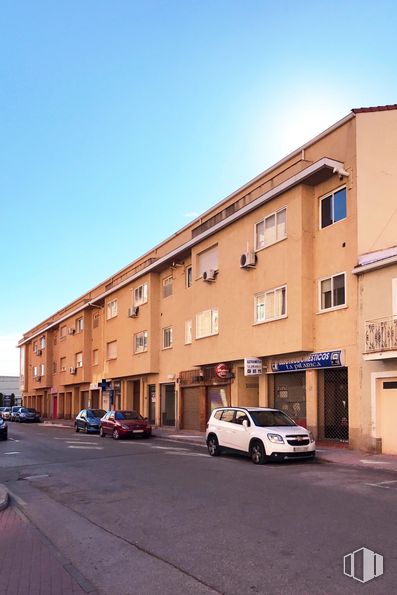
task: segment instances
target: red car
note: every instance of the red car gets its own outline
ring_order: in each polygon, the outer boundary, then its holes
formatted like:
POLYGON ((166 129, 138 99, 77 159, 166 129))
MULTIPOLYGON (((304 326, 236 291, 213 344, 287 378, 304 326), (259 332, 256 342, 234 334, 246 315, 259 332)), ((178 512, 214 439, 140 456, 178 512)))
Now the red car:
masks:
POLYGON ((103 417, 100 422, 100 436, 105 437, 108 433, 116 440, 121 438, 128 437, 141 436, 145 438, 149 438, 152 432, 152 428, 147 419, 143 417, 135 411, 131 410, 117 410, 115 411, 108 411, 103 417))

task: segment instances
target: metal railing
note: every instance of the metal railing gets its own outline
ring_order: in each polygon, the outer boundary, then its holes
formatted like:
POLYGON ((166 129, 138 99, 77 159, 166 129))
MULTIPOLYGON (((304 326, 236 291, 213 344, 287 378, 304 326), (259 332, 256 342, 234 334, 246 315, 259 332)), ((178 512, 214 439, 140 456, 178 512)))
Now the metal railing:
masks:
POLYGON ((397 350, 397 317, 390 316, 392 317, 383 318, 374 320, 366 321, 365 332, 365 353, 370 353, 397 350))

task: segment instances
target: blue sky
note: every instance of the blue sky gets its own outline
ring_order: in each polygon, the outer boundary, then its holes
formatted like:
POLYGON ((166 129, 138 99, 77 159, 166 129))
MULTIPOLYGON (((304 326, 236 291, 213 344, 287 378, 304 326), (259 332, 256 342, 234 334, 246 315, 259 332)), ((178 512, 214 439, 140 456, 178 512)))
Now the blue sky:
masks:
POLYGON ((0 374, 18 374, 15 344, 22 333, 124 266, 279 159, 349 113, 351 108, 397 102, 396 50, 397 4, 386 1, 335 1, 330 4, 314 1, 198 0, 58 0, 3 0, 0 24, 0 98, 1 268, 3 287, 0 296, 0 374))

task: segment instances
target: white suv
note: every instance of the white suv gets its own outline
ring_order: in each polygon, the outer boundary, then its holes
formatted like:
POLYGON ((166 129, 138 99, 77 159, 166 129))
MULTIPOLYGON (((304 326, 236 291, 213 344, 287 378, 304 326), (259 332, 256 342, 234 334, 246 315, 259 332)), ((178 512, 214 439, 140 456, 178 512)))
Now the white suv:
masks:
POLYGON ((208 449, 210 456, 217 456, 225 449, 236 450, 248 454, 254 464, 263 464, 268 459, 279 460, 303 458, 310 459, 315 458, 315 443, 312 433, 303 427, 298 425, 282 411, 276 409, 253 407, 221 407, 213 410, 210 418, 207 424, 206 439, 208 449))

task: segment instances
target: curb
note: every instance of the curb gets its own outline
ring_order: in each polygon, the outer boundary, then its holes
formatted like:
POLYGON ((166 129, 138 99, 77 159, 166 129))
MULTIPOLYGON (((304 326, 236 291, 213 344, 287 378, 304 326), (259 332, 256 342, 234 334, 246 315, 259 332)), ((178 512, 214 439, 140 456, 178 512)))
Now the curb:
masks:
POLYGON ((9 500, 9 495, 7 489, 1 483, 0 485, 0 511, 4 510, 8 506, 9 500))

